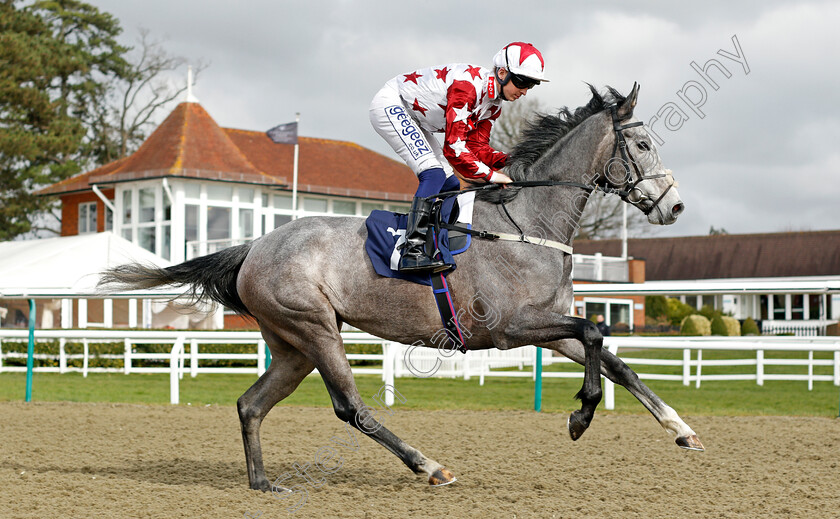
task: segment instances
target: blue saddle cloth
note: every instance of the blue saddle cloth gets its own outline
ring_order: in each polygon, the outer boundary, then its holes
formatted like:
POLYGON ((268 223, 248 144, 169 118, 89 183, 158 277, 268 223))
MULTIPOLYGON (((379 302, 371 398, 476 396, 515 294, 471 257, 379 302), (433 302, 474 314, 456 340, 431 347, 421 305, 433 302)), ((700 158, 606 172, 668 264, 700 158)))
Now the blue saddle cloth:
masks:
MULTIPOLYGON (((381 276, 401 279, 428 286, 432 285, 429 273, 401 273, 398 269, 400 254, 399 248, 405 241, 407 215, 381 210, 373 210, 366 221, 368 235, 365 248, 375 270, 381 276)), ((451 269, 445 272, 445 275, 455 269, 455 262, 453 256, 465 252, 471 243, 471 235, 456 233, 458 237, 450 236, 450 230, 442 229, 436 238, 441 259, 448 265, 452 265, 451 269)), ((459 212, 455 196, 445 199, 440 209, 441 221, 452 223, 456 220, 459 212)), ((466 227, 471 227, 467 222, 466 227)))

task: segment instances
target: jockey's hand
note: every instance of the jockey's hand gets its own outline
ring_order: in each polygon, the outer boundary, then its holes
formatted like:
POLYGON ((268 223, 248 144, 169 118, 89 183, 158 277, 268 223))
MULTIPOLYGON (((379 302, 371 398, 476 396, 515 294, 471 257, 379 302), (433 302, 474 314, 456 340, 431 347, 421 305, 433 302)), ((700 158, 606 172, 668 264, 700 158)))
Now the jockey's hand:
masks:
POLYGON ((490 183, 503 184, 507 184, 513 182, 513 181, 510 177, 503 173, 495 170, 492 174, 489 180, 490 183))

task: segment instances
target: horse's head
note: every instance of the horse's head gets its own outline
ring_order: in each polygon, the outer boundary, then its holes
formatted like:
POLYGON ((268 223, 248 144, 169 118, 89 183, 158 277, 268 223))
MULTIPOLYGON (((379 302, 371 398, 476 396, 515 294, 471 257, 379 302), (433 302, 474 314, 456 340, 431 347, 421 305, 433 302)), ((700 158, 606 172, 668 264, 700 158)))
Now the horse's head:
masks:
POLYGON ((643 126, 643 122, 634 118, 633 113, 638 97, 639 86, 635 83, 632 91, 623 101, 610 105, 603 115, 609 136, 604 147, 605 158, 603 167, 594 180, 598 185, 616 188, 624 201, 636 207, 646 214, 650 223, 666 225, 674 223, 685 208, 676 188, 677 184, 670 170, 664 168, 653 140, 643 126))

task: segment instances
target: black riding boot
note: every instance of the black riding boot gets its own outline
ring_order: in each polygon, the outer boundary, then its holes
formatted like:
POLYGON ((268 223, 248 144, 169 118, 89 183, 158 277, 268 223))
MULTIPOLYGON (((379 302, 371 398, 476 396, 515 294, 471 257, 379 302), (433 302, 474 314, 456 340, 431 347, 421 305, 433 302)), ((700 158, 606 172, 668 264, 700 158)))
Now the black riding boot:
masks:
POLYGON ((399 263, 399 271, 407 272, 434 271, 447 265, 442 260, 433 258, 434 250, 433 244, 430 248, 427 243, 432 241, 427 238, 432 201, 418 197, 414 197, 408 217, 406 232, 406 239, 399 263))

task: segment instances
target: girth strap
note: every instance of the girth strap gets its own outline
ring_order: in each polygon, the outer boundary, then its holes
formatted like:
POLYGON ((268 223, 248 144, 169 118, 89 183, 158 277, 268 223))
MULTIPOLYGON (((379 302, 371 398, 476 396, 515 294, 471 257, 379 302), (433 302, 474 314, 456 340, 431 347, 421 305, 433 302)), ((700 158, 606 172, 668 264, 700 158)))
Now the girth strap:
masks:
POLYGON ((450 294, 446 278, 442 272, 430 274, 430 277, 434 296, 441 318, 442 323, 448 339, 455 347, 463 353, 467 352, 464 339, 462 335, 450 294))
POLYGON ((573 248, 570 246, 561 242, 536 237, 504 233, 482 231, 456 225, 441 222, 439 227, 454 231, 461 232, 482 239, 521 242, 558 249, 570 255, 573 254, 573 248))

